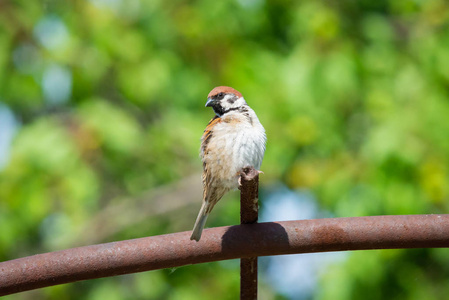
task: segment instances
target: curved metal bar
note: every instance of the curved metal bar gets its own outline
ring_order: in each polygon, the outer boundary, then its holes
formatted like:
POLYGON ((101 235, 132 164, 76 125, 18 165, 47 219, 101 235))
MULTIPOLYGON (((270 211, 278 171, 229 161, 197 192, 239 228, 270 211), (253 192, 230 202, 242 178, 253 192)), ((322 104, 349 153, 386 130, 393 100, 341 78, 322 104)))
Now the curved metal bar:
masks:
POLYGON ((264 223, 206 229, 200 242, 190 240, 190 232, 183 232, 137 239, 76 248, 26 257, 0 263, 0 295, 5 295, 60 284, 84 280, 179 266, 229 259, 286 254, 354 250, 412 248, 449 247, 449 215, 407 215, 403 216, 383 216, 321 219, 264 223))

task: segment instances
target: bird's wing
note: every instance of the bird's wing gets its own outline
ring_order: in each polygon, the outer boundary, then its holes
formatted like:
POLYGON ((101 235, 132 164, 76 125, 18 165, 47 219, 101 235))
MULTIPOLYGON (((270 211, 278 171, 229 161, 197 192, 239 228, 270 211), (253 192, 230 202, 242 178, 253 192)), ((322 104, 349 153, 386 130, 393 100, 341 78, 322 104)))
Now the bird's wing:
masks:
POLYGON ((223 120, 220 117, 216 116, 208 123, 201 139, 201 156, 203 163, 203 171, 202 178, 203 186, 204 190, 203 199, 205 199, 209 189, 210 189, 210 184, 212 180, 212 175, 209 168, 206 160, 206 156, 208 153, 208 148, 211 138, 213 138, 214 131, 214 127, 223 120))
POLYGON ((205 129, 201 139, 201 153, 202 159, 206 153, 207 149, 207 147, 213 134, 213 130, 214 126, 221 122, 222 120, 220 117, 216 116, 213 117, 215 118, 212 118, 206 127, 206 129, 205 129))

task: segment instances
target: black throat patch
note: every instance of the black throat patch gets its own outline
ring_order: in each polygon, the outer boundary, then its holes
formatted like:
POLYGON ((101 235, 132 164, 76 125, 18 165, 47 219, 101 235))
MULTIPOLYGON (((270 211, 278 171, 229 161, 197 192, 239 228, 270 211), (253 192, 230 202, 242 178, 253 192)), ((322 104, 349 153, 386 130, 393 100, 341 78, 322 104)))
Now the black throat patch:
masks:
POLYGON ((225 110, 221 105, 217 105, 212 107, 217 116, 221 117, 222 116, 227 113, 231 111, 237 111, 241 109, 241 107, 232 108, 228 109, 225 110))

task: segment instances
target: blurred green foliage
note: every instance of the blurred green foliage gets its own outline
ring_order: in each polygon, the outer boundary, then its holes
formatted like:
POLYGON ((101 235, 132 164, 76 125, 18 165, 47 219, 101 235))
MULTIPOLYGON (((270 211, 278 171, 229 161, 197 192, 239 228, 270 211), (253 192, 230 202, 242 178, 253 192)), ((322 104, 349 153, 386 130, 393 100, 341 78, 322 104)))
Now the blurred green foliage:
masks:
MULTIPOLYGON (((13 110, 21 125, 12 145, 10 161, 0 173, 0 259, 4 260, 81 245, 191 229, 201 200, 185 202, 182 191, 166 201, 168 206, 161 210, 146 193, 163 188, 161 194, 175 189, 174 184, 196 173, 200 190, 201 164, 198 156, 199 138, 213 112, 204 108, 207 93, 216 85, 230 85, 241 91, 267 130, 268 142, 263 168, 262 187, 277 182, 313 191, 322 207, 339 217, 391 214, 449 213, 449 3, 442 0, 404 1, 290 1, 286 0, 170 1, 151 0, 31 1, 17 0, 0 2, 0 101, 13 110), (135 218, 143 206, 146 218, 135 218), (129 225, 116 228, 121 217, 129 225)), ((449 252, 443 249, 370 251, 352 253, 346 261, 330 268, 323 275, 313 299, 444 299, 449 293, 449 252)), ((13 299, 234 299, 238 294, 238 265, 230 261, 157 271, 53 287, 7 297, 13 299)), ((214 211, 207 226, 238 224, 238 206, 235 194, 227 197, 214 211)), ((260 299, 284 299, 264 284, 260 299)))

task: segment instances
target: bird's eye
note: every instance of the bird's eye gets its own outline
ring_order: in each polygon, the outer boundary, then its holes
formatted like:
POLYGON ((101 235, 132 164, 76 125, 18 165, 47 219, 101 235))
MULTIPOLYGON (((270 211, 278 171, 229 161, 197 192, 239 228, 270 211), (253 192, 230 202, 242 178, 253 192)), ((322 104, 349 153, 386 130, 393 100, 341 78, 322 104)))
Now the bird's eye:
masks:
POLYGON ((217 96, 218 99, 222 99, 224 97, 224 93, 222 92, 220 92, 217 96))

